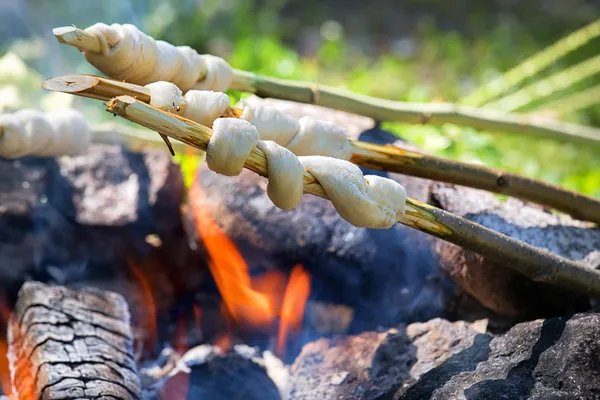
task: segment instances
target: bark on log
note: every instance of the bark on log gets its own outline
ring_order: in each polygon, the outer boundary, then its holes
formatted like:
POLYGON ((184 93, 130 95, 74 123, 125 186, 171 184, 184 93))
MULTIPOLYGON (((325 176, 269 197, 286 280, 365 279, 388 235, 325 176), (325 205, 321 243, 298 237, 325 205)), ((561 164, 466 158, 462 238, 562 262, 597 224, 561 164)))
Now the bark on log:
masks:
POLYGON ((9 359, 13 392, 20 399, 50 399, 54 400, 89 399, 120 399, 124 400, 141 399, 141 389, 133 354, 133 340, 129 323, 130 315, 125 301, 119 294, 90 288, 75 291, 64 287, 47 285, 36 282, 26 282, 19 293, 19 299, 9 321, 8 335, 9 347, 9 359))

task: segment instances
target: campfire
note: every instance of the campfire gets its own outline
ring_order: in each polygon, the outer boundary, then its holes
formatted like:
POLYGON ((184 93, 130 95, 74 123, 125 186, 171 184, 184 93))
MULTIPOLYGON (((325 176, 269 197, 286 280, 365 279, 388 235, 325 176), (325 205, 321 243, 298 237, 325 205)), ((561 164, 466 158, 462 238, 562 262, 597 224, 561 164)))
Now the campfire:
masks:
POLYGON ((593 128, 533 121, 520 115, 499 115, 446 105, 432 107, 380 101, 315 85, 273 80, 234 70, 220 58, 160 43, 132 27, 98 25, 83 30, 72 27, 55 29, 57 39, 84 52, 87 60, 111 78, 75 74, 46 80, 43 88, 104 101, 107 111, 160 134, 91 129, 81 116, 22 111, 0 118, 0 170, 7 179, 0 183, 0 225, 8 233, 0 241, 0 286, 0 384, 9 400, 50 399, 381 399, 592 398, 600 389, 600 323, 595 299, 599 297, 600 200, 510 173, 433 157, 381 129, 373 120, 405 118, 407 122, 447 123, 452 117, 474 127, 500 131, 520 130, 557 139, 597 144, 598 136, 593 128), (183 153, 196 164, 193 182, 188 187, 170 155, 183 153), (280 100, 252 97, 232 106, 224 93, 229 87, 280 100), (504 203, 488 191, 513 196, 504 203), (567 214, 550 213, 548 207, 567 214))

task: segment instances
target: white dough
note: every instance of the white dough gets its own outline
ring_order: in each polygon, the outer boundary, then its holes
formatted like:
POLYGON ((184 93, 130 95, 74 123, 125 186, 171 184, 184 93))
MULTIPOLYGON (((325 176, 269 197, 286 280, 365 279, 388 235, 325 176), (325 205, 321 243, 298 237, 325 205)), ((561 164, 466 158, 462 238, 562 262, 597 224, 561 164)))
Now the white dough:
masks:
POLYGON ((54 111, 47 113, 29 109, 25 109, 12 114, 0 114, 0 121, 4 134, 0 138, 0 155, 7 158, 16 158, 28 155, 41 156, 56 156, 73 154, 81 152, 89 143, 91 139, 91 133, 83 116, 80 112, 71 109, 54 111))
POLYGON ((14 115, 10 114, 0 114, 0 125, 3 133, 0 137, 0 156, 11 159, 21 157, 27 154, 28 146, 28 137, 22 125, 14 115))
POLYGON ((253 124, 258 130, 262 140, 271 140, 281 145, 286 147, 299 130, 299 125, 297 120, 290 116, 272 107, 254 100, 245 99, 240 102, 244 110, 241 118, 246 120, 253 124))
POLYGON ((27 138, 28 145, 27 153, 34 154, 41 156, 50 155, 55 147, 55 143, 59 141, 58 133, 47 120, 45 113, 32 109, 24 109, 16 112, 14 116, 18 119, 24 130, 27 138))
POLYGON ((209 168, 218 173, 229 176, 235 176, 240 174, 243 169, 244 163, 252 151, 258 143, 259 138, 259 134, 255 127, 245 120, 234 118, 220 118, 215 121, 213 125, 213 133, 207 147, 206 156, 206 161, 209 168))
POLYGON ((286 148, 279 145, 273 141, 264 141, 260 140, 257 147, 264 152, 267 159, 267 165, 269 182, 267 185, 267 193, 272 202, 278 207, 285 210, 294 209, 300 202, 303 195, 303 178, 304 168, 296 156, 286 148))
POLYGON ((185 98, 188 106, 183 114, 184 117, 201 124, 210 127, 216 119, 221 117, 230 106, 230 102, 229 98, 225 93, 219 92, 200 90, 191 90, 186 93, 185 98))
POLYGON ((341 127, 331 122, 319 121, 309 117, 302 117, 299 122, 300 127, 297 133, 291 141, 286 147, 298 156, 305 156, 316 155, 327 156, 347 160, 351 157, 351 148, 345 130, 341 127))
POLYGON ((394 210, 397 219, 404 215, 405 213, 406 200, 407 196, 405 188, 397 182, 391 179, 374 175, 365 175, 364 178, 366 180, 368 187, 370 196, 378 202, 394 210))
POLYGON ((345 160, 322 156, 309 156, 297 157, 289 150, 272 141, 259 140, 259 131, 246 120, 233 118, 221 118, 214 121, 213 134, 208 144, 206 159, 209 168, 215 172, 230 176, 240 175, 246 160, 256 146, 265 154, 267 162, 267 173, 268 177, 267 194, 276 206, 282 209, 292 209, 300 203, 304 189, 303 172, 307 171, 314 176, 342 218, 358 227, 381 229, 387 229, 395 224, 405 211, 406 193, 404 188, 395 181, 377 176, 364 176, 357 166, 345 160))
POLYGON ((385 204, 379 203, 373 198, 361 171, 357 166, 347 161, 321 156, 307 156, 298 158, 306 170, 312 174, 322 187, 341 217, 353 225, 360 227, 383 229, 388 229, 397 222, 396 212, 385 204))
POLYGON ((150 104, 153 106, 172 113, 180 114, 184 113, 187 106, 186 101, 182 94, 182 91, 174 83, 163 81, 159 81, 144 86, 150 90, 150 104))
POLYGON ((193 49, 188 46, 175 46, 163 41, 156 41, 151 37, 138 30, 134 25, 126 24, 122 25, 116 24, 108 25, 99 23, 89 27, 85 31, 96 36, 102 45, 102 53, 85 52, 85 56, 88 62, 107 75, 115 79, 143 85, 158 81, 166 81, 174 83, 185 92, 195 86, 199 89, 222 91, 227 89, 231 85, 233 78, 233 71, 226 61, 217 57, 206 55, 200 55, 193 49), (206 71, 206 78, 198 82, 202 71, 206 71))
POLYGON ((85 149, 91 140, 91 132, 83 115, 78 111, 71 109, 65 109, 50 112, 46 114, 47 120, 53 128, 56 133, 57 141, 55 141, 53 150, 51 154, 55 156, 79 153, 85 149))
POLYGON ((205 78, 194 85, 194 89, 201 90, 225 91, 230 87, 233 80, 233 71, 227 62, 223 59, 212 55, 207 54, 205 55, 199 56, 201 61, 205 63, 207 70, 205 78))

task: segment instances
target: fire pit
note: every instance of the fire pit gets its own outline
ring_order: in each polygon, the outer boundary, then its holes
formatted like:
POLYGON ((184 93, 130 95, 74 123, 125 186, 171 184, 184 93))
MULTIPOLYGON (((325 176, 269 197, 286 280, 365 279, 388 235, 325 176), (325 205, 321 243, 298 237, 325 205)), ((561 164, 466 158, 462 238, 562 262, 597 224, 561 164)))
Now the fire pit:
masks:
MULTIPOLYGON (((359 229, 341 219, 327 200, 306 196, 299 207, 291 211, 278 210, 265 196, 265 180, 247 172, 231 179, 200 166, 185 202, 181 173, 164 151, 134 153, 113 145, 91 145, 85 155, 52 159, 25 158, 14 161, 0 160, 4 180, 1 184, 0 251, 2 332, 7 332, 0 342, 2 391, 12 399, 192 399, 335 399, 512 398, 592 398, 599 389, 600 321, 587 297, 532 281, 483 257, 402 226, 386 230, 359 229)), ((530 204, 501 203, 480 191, 389 173, 422 200, 461 215, 536 245, 549 237, 555 253, 597 265, 600 231, 567 217, 558 217, 530 204)), ((277 108, 340 122, 355 138, 380 144, 392 142, 392 135, 374 126, 372 120, 326 109, 270 100, 277 108)))

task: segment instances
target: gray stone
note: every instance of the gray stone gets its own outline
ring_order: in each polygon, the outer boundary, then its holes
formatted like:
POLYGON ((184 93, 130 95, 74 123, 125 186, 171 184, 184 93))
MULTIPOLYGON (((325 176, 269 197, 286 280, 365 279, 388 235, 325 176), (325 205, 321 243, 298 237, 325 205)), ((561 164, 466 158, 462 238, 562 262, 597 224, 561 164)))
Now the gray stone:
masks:
POLYGON ((27 157, 15 160, 0 159, 0 263, 1 287, 5 293, 16 293, 24 279, 35 279, 65 283, 96 278, 106 272, 124 267, 125 251, 132 250, 145 253, 152 247, 144 240, 148 234, 156 234, 169 241, 176 231, 181 229, 180 206, 183 195, 182 177, 178 166, 172 163, 167 152, 153 151, 138 153, 125 151, 118 146, 106 145, 91 145, 84 154, 72 157, 46 158, 27 157))
POLYGON ((560 318, 533 321, 519 324, 515 326, 505 334, 497 337, 487 344, 484 342, 477 344, 478 352, 486 356, 471 368, 465 368, 460 361, 468 358, 462 353, 457 354, 438 367, 423 375, 419 381, 406 390, 397 391, 393 397, 397 400, 420 399, 455 399, 459 400, 526 399, 534 400, 551 399, 597 399, 600 395, 600 314, 578 314, 570 319, 560 318))
POLYGON ((482 358, 479 354, 467 351, 478 343, 491 341, 490 335, 479 334, 479 326, 461 322, 452 323, 442 319, 435 319, 425 323, 417 323, 382 332, 366 332, 356 336, 322 339, 306 344, 290 369, 291 398, 296 400, 329 399, 374 399, 387 393, 398 386, 404 388, 415 382, 429 371, 441 365, 454 356, 466 351, 471 355, 471 360, 465 362, 475 363, 482 358))
MULTIPOLYGON (((598 267, 597 253, 600 248, 600 230, 587 223, 575 220, 567 216, 550 213, 538 206, 511 198, 503 202, 492 194, 477 190, 446 184, 435 184, 432 189, 431 198, 433 204, 450 212, 537 247, 576 261, 580 261, 592 268, 598 267)), ((444 241, 436 240, 434 246, 443 268, 447 271, 454 281, 488 308, 503 315, 521 318, 549 315, 566 312, 578 306, 579 301, 575 295, 563 292, 554 287, 533 282, 506 265, 489 260, 474 253, 444 241)))

